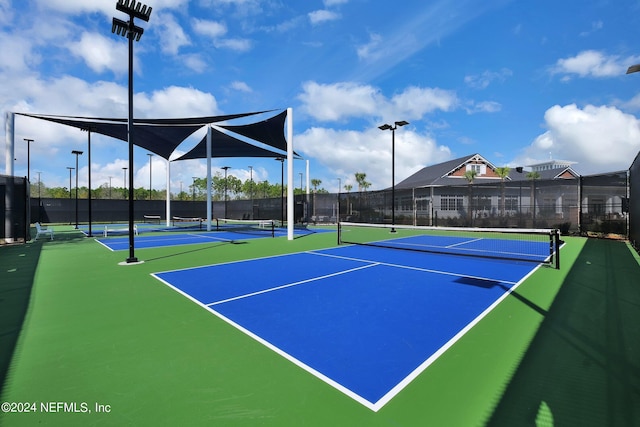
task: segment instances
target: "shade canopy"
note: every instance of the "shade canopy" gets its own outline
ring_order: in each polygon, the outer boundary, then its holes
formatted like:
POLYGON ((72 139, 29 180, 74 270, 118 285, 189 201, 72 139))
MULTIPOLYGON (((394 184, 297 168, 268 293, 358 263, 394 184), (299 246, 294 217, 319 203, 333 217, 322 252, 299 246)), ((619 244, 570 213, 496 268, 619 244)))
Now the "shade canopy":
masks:
MULTIPOLYGON (((259 157, 266 158, 271 158, 286 157, 286 154, 281 153, 264 148, 242 141, 212 127, 212 158, 247 157, 255 158, 259 157)), ((200 159, 207 158, 207 151, 206 149, 207 139, 206 134, 197 145, 185 154, 173 161, 181 160, 200 159)))
MULTIPOLYGON (((154 119, 134 119, 134 144, 167 159, 183 141, 199 129, 206 125, 270 112, 275 110, 267 110, 255 112, 227 115, 186 118, 154 119)), ((128 123, 126 118, 104 118, 73 116, 61 116, 21 113, 15 113, 23 116, 45 120, 112 137, 124 141, 128 141, 128 123)), ((273 117, 257 123, 233 126, 226 126, 231 131, 275 148, 286 151, 286 140, 284 136, 284 122, 286 115, 286 110, 273 117)), ((256 146, 216 130, 213 157, 278 157, 283 155, 256 146)), ((181 158, 188 159, 206 158, 206 139, 181 158)))

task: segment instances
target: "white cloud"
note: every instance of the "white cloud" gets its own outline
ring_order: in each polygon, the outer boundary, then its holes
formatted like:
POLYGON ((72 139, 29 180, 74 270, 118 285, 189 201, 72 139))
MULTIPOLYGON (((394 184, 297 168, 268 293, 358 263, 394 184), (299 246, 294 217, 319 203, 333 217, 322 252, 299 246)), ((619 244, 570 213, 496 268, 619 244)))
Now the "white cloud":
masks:
POLYGON ((547 159, 551 152, 554 158, 579 162, 575 167, 580 173, 587 174, 627 169, 640 149, 640 121, 630 114, 626 114, 614 107, 588 105, 583 108, 572 104, 564 106, 556 105, 546 111, 545 116, 545 123, 548 130, 543 134, 537 137, 525 152, 525 157, 531 159, 547 159))
POLYGON ((382 96, 376 88, 366 85, 359 85, 355 83, 345 82, 326 85, 319 84, 315 82, 307 82, 303 84, 303 93, 297 97, 303 102, 302 110, 311 116, 321 121, 337 121, 352 117, 370 116, 375 114, 377 107, 382 101, 382 96))
POLYGON ((108 38, 96 33, 83 32, 79 41, 70 43, 68 46, 70 51, 76 56, 83 59, 87 66, 96 72, 101 73, 108 70, 117 73, 125 73, 128 69, 128 65, 127 61, 122 59, 127 58, 127 43, 121 43, 116 39, 108 38))
POLYGON ((362 60, 374 61, 381 58, 384 55, 380 51, 380 47, 382 46, 383 40, 382 36, 372 32, 369 36, 369 42, 365 44, 360 46, 356 49, 358 57, 362 60))
POLYGON ((317 25, 325 22, 337 20, 341 18, 340 14, 332 11, 326 10, 316 10, 308 14, 310 21, 312 25, 317 25))
POLYGON ((580 77, 590 77, 597 78, 616 77, 624 75, 629 64, 637 63, 640 59, 637 55, 625 58, 615 55, 607 55, 599 51, 593 50, 586 50, 573 57, 559 59, 550 71, 553 74, 561 74, 565 76, 565 80, 569 80, 571 76, 576 75, 580 77))
POLYGON ((344 82, 332 84, 321 84, 314 82, 306 82, 303 86, 303 93, 297 97, 303 102, 302 110, 319 121, 343 121, 349 118, 355 117, 359 118, 397 120, 399 116, 407 120, 422 118, 425 114, 438 110, 449 111, 457 107, 458 101, 454 92, 436 88, 409 87, 389 99, 382 95, 379 89, 369 85, 364 85, 351 82, 344 82))
MULTIPOLYGON (((296 136, 296 145, 303 154, 310 156, 329 170, 334 176, 323 177, 323 181, 329 181, 341 177, 343 185, 350 182, 356 188, 354 176, 356 172, 367 173, 367 180, 373 184, 370 190, 387 188, 391 186, 391 157, 390 136, 388 132, 382 132, 377 129, 372 129, 362 132, 313 127, 296 136)), ((400 182, 426 165, 441 162, 450 158, 451 153, 448 147, 440 146, 431 138, 417 133, 408 128, 404 128, 396 133, 395 157, 396 163, 396 182, 400 182)))
POLYGON ((252 48, 252 44, 250 40, 246 39, 234 38, 228 39, 222 39, 214 41, 214 45, 218 48, 224 48, 240 52, 244 52, 249 50, 252 48))
POLYGON ((154 91, 150 96, 144 93, 136 95, 134 103, 135 108, 144 112, 144 116, 149 117, 185 117, 210 115, 219 113, 217 102, 214 96, 193 88, 171 86, 162 90, 154 91))
POLYGON ((325 7, 330 7, 348 3, 349 0, 323 0, 325 7))
POLYGON ((220 22, 214 21, 197 19, 193 19, 193 27, 195 32, 199 34, 204 35, 216 39, 223 36, 227 33, 227 28, 225 24, 220 22))
POLYGON ((239 81, 235 81, 231 83, 230 87, 235 90, 238 91, 246 93, 251 93, 252 89, 245 82, 239 81))
POLYGON ((160 46, 163 53, 174 55, 178 54, 180 48, 191 44, 189 37, 178 23, 173 15, 165 13, 158 17, 160 21, 158 33, 161 40, 160 46))
POLYGON ((488 87, 493 81, 503 82, 509 77, 513 76, 513 72, 509 69, 503 68, 498 71, 491 71, 487 70, 482 73, 478 75, 469 75, 465 76, 464 81, 467 85, 473 88, 478 89, 484 89, 488 87))

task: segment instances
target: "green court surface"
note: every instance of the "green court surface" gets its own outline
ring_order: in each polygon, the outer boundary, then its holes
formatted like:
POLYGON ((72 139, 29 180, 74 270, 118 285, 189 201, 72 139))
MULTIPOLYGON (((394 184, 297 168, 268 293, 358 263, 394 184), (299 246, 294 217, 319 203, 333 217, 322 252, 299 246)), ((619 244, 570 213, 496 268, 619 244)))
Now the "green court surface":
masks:
POLYGON ((560 270, 543 266, 378 412, 368 409, 154 279, 150 273, 336 246, 335 233, 318 233, 288 241, 284 238, 255 239, 241 244, 224 242, 139 250, 135 254, 144 264, 120 266, 127 254, 112 251, 70 229, 56 228, 56 239, 0 248, 0 378, 2 385, 0 426, 123 426, 128 425, 253 426, 640 426, 640 260, 625 242, 567 237, 560 270))

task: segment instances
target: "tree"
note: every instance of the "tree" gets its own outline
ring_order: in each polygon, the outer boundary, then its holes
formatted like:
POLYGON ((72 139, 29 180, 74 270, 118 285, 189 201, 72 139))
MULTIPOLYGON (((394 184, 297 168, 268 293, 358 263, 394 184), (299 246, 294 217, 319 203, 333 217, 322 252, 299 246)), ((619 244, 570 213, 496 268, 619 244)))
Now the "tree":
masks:
POLYGON ((508 176, 510 172, 510 167, 498 167, 495 171, 497 175, 501 178, 501 204, 500 202, 501 216, 505 216, 505 180, 508 176))
POLYGON ((366 173, 356 172, 355 175, 355 179, 358 184, 358 188, 360 192, 364 190, 365 192, 369 186, 370 187, 371 183, 366 181, 366 173))

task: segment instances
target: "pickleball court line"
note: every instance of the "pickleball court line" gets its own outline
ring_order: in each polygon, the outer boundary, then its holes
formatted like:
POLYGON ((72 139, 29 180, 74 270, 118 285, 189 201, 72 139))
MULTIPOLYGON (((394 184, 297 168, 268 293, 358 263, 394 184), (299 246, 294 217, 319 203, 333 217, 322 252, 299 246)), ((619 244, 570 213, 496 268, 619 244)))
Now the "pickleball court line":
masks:
POLYGON ((242 299, 283 289, 296 286, 337 276, 380 265, 380 263, 372 263, 370 264, 354 268, 316 277, 271 288, 242 295, 206 304, 209 307, 233 301, 242 299))

